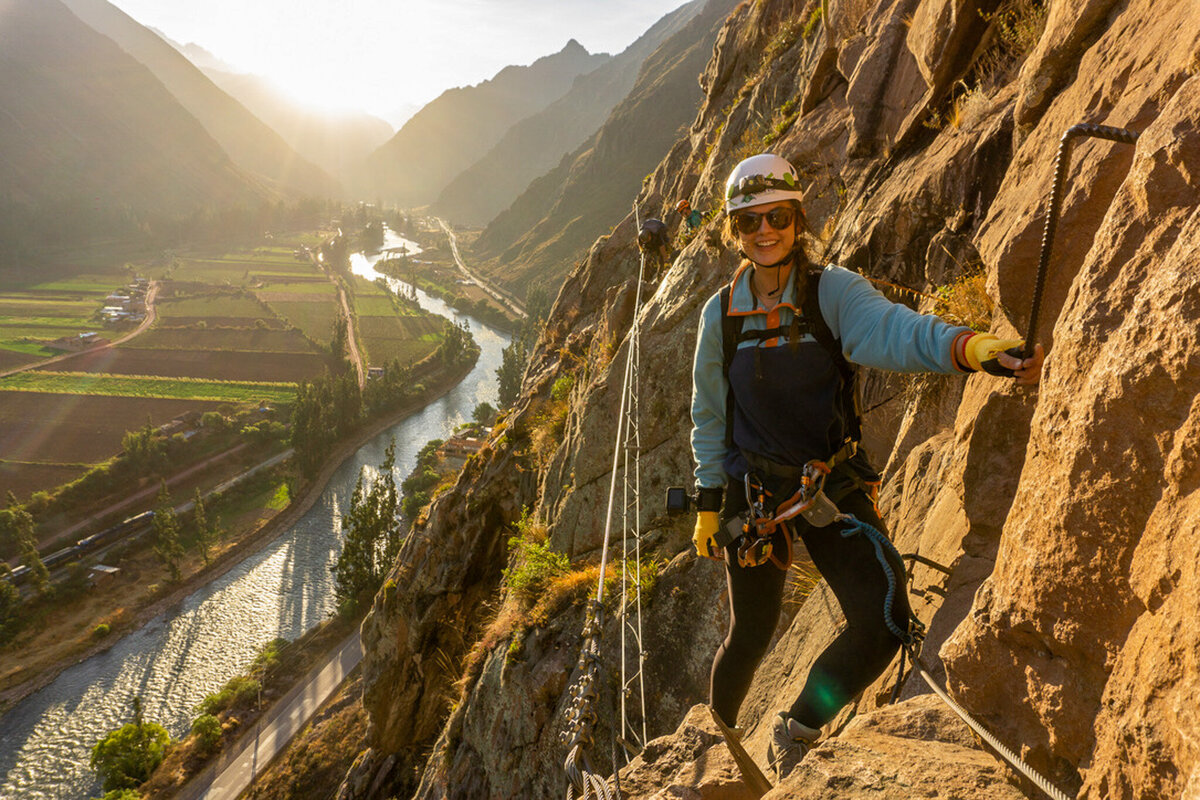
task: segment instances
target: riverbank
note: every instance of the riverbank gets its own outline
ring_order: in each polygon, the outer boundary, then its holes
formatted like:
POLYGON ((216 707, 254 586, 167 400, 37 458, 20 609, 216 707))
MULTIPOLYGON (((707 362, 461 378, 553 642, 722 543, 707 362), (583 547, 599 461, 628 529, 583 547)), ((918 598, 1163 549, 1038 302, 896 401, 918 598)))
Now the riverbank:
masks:
POLYGON ((366 442, 452 391, 474 369, 475 359, 432 380, 427 380, 427 390, 422 398, 405 404, 394 411, 364 425, 350 437, 336 444, 314 479, 298 490, 286 507, 219 553, 207 567, 201 567, 178 583, 161 589, 148 585, 143 599, 134 601, 134 608, 122 608, 120 617, 109 622, 111 631, 99 641, 91 637, 91 625, 60 632, 62 636, 77 636, 66 653, 59 652, 44 660, 33 657, 20 666, 21 679, 0 691, 0 714, 6 713, 12 706, 50 683, 67 668, 113 647, 125 636, 139 629, 155 617, 183 600, 199 588, 219 578, 231 569, 267 546, 282 533, 290 528, 314 506, 336 470, 366 442))
MULTIPOLYGON (((146 800, 200 798, 226 769, 236 769, 247 749, 252 748, 255 771, 263 769, 276 754, 288 745, 287 727, 300 728, 320 703, 313 683, 330 661, 351 646, 358 647, 357 631, 365 612, 350 617, 339 614, 311 629, 296 640, 281 646, 226 684, 227 689, 242 680, 258 683, 258 696, 234 689, 224 709, 210 711, 220 722, 222 734, 215 746, 208 751, 193 733, 178 740, 147 781, 138 788, 146 800), (285 730, 277 730, 282 717, 285 730), (298 709, 295 701, 304 694, 298 709)), ((337 685, 323 687, 331 693, 337 685)))

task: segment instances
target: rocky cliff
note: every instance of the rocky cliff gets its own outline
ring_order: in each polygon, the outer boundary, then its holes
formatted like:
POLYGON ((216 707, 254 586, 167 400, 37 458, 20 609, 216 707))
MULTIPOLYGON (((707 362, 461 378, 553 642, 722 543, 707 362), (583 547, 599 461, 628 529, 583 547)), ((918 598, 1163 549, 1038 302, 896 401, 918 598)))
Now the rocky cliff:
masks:
MULTIPOLYGON (((1082 120, 1141 131, 1136 147, 1086 139, 1074 147, 1039 330, 1050 351, 1042 387, 1031 393, 987 375, 932 380, 868 374, 867 395, 891 399, 866 417, 877 463, 888 467, 882 507, 897 546, 949 569, 917 564, 911 581, 914 609, 930 628, 923 655, 959 702, 1067 794, 1087 799, 1200 797, 1200 627, 1196 620, 1200 526, 1200 280, 1194 266, 1200 235, 1200 12, 1195 2, 997 2, 986 0, 757 0, 739 5, 725 23, 701 77, 705 102, 685 135, 670 148, 636 199, 643 214, 662 216, 682 196, 701 209, 716 208, 724 175, 742 156, 769 148, 792 159, 808 181, 806 207, 825 259, 928 294, 981 271, 992 301, 991 330, 1025 331, 1055 153, 1062 131, 1082 120)), ((582 630, 581 598, 594 587, 609 475, 638 271, 632 215, 596 243, 564 283, 525 376, 523 394, 452 490, 437 500, 363 626, 371 746, 343 785, 343 797, 549 797, 563 792, 561 731, 582 630), (530 599, 511 584, 523 550, 505 551, 513 532, 572 557, 572 568, 530 599)), ((644 501, 640 545, 658 559, 644 599, 648 744, 620 773, 625 797, 748 798, 703 712, 709 662, 725 621, 720 568, 688 553, 688 523, 662 518, 656 501, 644 501)), ((898 663, 825 730, 825 738, 773 797, 1038 797, 1039 792, 993 757, 910 675, 889 707, 898 663)), ((687 479, 689 360, 699 306, 728 276, 735 259, 708 246, 703 232, 688 240, 662 275, 642 286, 640 427, 642 497, 687 479)), ((767 717, 797 694, 812 659, 841 623, 832 595, 797 581, 775 643, 740 714, 750 753, 763 761, 767 717)), ((620 723, 611 712, 620 619, 605 623, 601 718, 591 760, 608 771, 620 723)))

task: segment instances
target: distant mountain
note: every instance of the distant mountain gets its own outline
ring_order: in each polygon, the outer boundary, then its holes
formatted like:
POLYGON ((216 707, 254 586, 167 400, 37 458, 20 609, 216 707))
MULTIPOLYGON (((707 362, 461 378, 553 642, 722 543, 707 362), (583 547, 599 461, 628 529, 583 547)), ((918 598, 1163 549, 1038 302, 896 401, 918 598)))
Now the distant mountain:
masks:
POLYGON ((322 112, 302 107, 278 90, 267 80, 259 76, 204 68, 203 72, 219 86, 282 136, 287 143, 305 158, 309 159, 343 182, 351 170, 358 168, 369 155, 393 136, 394 130, 387 122, 362 112, 322 112))
POLYGON ((189 112, 197 118, 234 162, 289 193, 326 196, 337 193, 337 185, 330 176, 297 153, 282 137, 218 87, 184 56, 159 36, 104 0, 63 0, 64 4, 88 25, 109 38, 149 69, 189 112))
POLYGON ((577 78, 568 92, 541 111, 515 124, 483 158, 461 173, 442 191, 433 205, 433 211, 460 224, 476 226, 485 224, 510 205, 533 180, 557 165, 563 156, 573 151, 602 125, 612 110, 630 91, 646 58, 663 42, 676 33, 701 11, 706 0, 692 0, 661 19, 625 50, 595 70, 577 78))
MULTIPOLYGON (((274 195, 237 168, 215 140, 150 71, 107 38, 79 20, 58 0, 0 0, 0 144, 0 201, 15 209, 41 209, 43 214, 60 214, 70 208, 101 212, 142 211, 185 214, 205 205, 252 203, 274 195)), ((75 221, 65 218, 51 221, 66 232, 75 221)))
POLYGON ((490 150, 513 124, 539 111, 566 93, 577 76, 592 71, 613 57, 606 54, 592 55, 572 38, 560 52, 537 60, 530 66, 508 66, 489 80, 474 86, 448 90, 425 106, 406 123, 395 136, 368 159, 361 187, 370 195, 405 206, 417 206, 431 203, 452 179, 490 150))
POLYGON ((633 90, 613 111, 600 130, 550 171, 533 182, 510 207, 489 223, 475 243, 473 252, 483 272, 521 295, 535 286, 556 294, 565 276, 594 240, 629 213, 629 200, 637 194, 643 177, 652 171, 694 118, 703 96, 695 77, 704 70, 721 27, 738 0, 709 0, 702 13, 658 47, 643 65, 633 90))
POLYGON ((204 48, 197 44, 191 43, 180 45, 164 35, 161 31, 151 28, 151 30, 157 34, 183 54, 186 58, 203 71, 215 70, 226 72, 237 72, 233 67, 220 59, 204 48))

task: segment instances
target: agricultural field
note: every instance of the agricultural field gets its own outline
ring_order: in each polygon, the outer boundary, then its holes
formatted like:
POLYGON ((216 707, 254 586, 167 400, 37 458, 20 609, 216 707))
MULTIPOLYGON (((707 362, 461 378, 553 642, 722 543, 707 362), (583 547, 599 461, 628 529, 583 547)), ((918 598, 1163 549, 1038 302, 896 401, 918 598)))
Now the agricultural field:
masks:
POLYGON ((125 433, 142 427, 149 421, 154 425, 161 425, 189 411, 218 410, 223 403, 189 400, 118 396, 90 396, 39 391, 6 391, 0 394, 0 492, 13 491, 21 501, 34 491, 51 488, 81 475, 90 465, 104 461, 120 451, 125 433))
POLYGON ((0 378, 0 392, 28 392, 93 396, 213 401, 229 403, 256 403, 263 400, 272 403, 288 403, 294 398, 296 387, 293 383, 220 380, 156 376, 30 370, 0 378))
MULTIPOLYGON (((124 435, 151 422, 155 427, 185 414, 261 403, 286 407, 294 398, 298 382, 319 376, 333 366, 329 351, 340 306, 336 281, 309 258, 302 248, 320 243, 318 233, 241 249, 168 252, 139 263, 114 260, 108 272, 100 264, 87 267, 86 274, 30 285, 0 287, 0 373, 24 367, 24 371, 0 377, 0 493, 12 489, 22 501, 32 492, 53 489, 120 452, 124 435), (156 283, 152 327, 117 345, 88 350, 45 365, 36 363, 61 353, 46 346, 53 340, 92 331, 112 341, 132 329, 105 328, 98 314, 112 290, 128 284, 132 274, 143 275, 156 283)), ((358 337, 369 364, 418 361, 433 351, 441 340, 441 321, 393 299, 380 287, 357 278, 351 294, 358 337)))
POLYGON ((333 294, 326 299, 300 300, 276 300, 271 303, 271 308, 287 323, 297 328, 308 338, 319 346, 327 347, 332 339, 334 327, 338 319, 337 312, 337 295, 333 294))
POLYGON ((0 371, 22 366, 34 367, 0 380, 0 490, 13 490, 23 500, 33 491, 53 489, 118 453, 125 433, 151 422, 158 426, 190 411, 204 411, 266 401, 274 405, 290 404, 298 382, 322 374, 330 365, 328 353, 256 294, 256 288, 271 287, 325 303, 333 315, 335 298, 333 283, 307 258, 296 257, 297 241, 221 255, 163 254, 144 264, 115 265, 111 274, 89 274, 45 283, 0 289, 0 371), (110 291, 127 284, 132 270, 158 281, 154 326, 123 344, 76 354, 40 369, 36 363, 59 352, 46 348, 42 342, 93 330, 112 340, 124 332, 104 327, 97 315, 110 291))
POLYGON ((157 326, 122 345, 124 349, 158 350, 171 349, 225 350, 251 352, 313 353, 313 346, 300 331, 292 329, 251 328, 206 326, 201 328, 157 326))
POLYGON ((246 327, 253 326, 257 320, 280 322, 266 306, 250 294, 186 294, 178 295, 174 292, 161 294, 156 309, 163 326, 186 326, 204 320, 208 325, 218 327, 225 326, 246 327))
POLYGON ((397 359, 402 364, 415 363, 434 351, 442 339, 442 323, 440 319, 419 311, 394 298, 379 286, 356 276, 354 280, 353 303, 360 348, 363 352, 364 363, 373 366, 383 366, 397 359))
POLYGON ((0 372, 60 354, 62 350, 49 346, 57 339, 92 331, 105 332, 98 315, 109 292, 127 283, 127 276, 118 270, 109 275, 78 276, 71 279, 50 281, 19 287, 0 288, 0 372))

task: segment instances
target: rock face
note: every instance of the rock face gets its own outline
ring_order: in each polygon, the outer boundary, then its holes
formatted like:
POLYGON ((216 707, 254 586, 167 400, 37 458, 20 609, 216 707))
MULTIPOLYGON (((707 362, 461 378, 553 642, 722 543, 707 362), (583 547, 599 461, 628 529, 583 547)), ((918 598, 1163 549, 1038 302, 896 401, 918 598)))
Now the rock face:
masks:
MULTIPOLYGON (((1083 120, 1142 130, 1136 148, 1084 141, 1075 147, 1037 339, 1052 346, 1041 388, 1030 392, 988 375, 928 379, 866 374, 867 395, 887 402, 865 418, 877 465, 888 465, 881 507, 899 551, 919 554, 908 592, 928 631, 922 657, 965 707, 1066 793, 1089 799, 1200 797, 1200 625, 1196 622, 1200 504, 1200 283, 1194 262, 1200 239, 1200 12, 1193 3, 1050 3, 1041 39, 978 89, 979 108, 956 124, 915 124, 949 117, 935 87, 971 78, 993 58, 987 36, 971 46, 977 4, 936 0, 866 3, 766 0, 739 5, 724 23, 700 82, 705 97, 693 123, 645 180, 637 201, 641 215, 665 217, 678 198, 713 209, 730 166, 767 147, 794 161, 804 176, 813 255, 926 293, 914 302, 931 311, 934 289, 979 272, 992 298, 991 329, 1002 335, 1025 330, 1056 144, 1064 129, 1083 120)), ((486 602, 498 608, 505 528, 530 504, 552 547, 582 565, 599 559, 630 324, 640 324, 641 545, 666 562, 647 603, 647 745, 620 773, 628 797, 738 798, 745 795, 699 703, 706 699, 708 664, 726 622, 721 567, 689 555, 689 520, 669 520, 649 499, 689 476, 689 364, 699 306, 726 280, 737 259, 711 243, 715 222, 693 236, 679 231, 673 263, 640 285, 632 214, 599 239, 564 283, 525 376, 524 392, 488 448, 440 500, 365 627, 373 750, 347 784, 347 797, 547 797, 562 794, 561 745, 555 745, 583 624, 576 604, 510 635, 484 639, 486 602), (483 658, 463 678, 453 714, 445 699, 457 658, 481 638, 483 658), (564 417, 551 427, 551 388, 567 377, 572 388, 564 417)), ((983 750, 923 685, 894 665, 833 723, 796 774, 769 797, 1033 797, 1037 791, 983 750), (899 705, 886 706, 900 677, 899 705)), ((769 718, 798 694, 812 660, 843 623, 835 599, 819 585, 794 595, 739 716, 749 752, 763 761, 769 718)), ((608 770, 617 662, 609 655, 592 764, 608 770)))
MULTIPOLYGON (((1131 112, 1158 104, 1068 293, 1056 328, 1057 354, 1042 391, 1021 483, 1005 527, 995 572, 985 584, 966 624, 956 632, 945 654, 952 674, 982 706, 998 708, 1003 696, 1019 710, 994 720, 998 727, 1029 746, 1039 765, 1068 780, 1080 772, 1087 797, 1171 797, 1197 785, 1197 752, 1188 740, 1200 691, 1192 665, 1200 648, 1200 629, 1192 612, 1196 586, 1195 551, 1197 544, 1198 426, 1200 286, 1193 263, 1200 223, 1199 80, 1166 50, 1157 76, 1174 91, 1167 95, 1112 97, 1131 112)), ((1120 58, 1120 39, 1149 23, 1132 7, 1096 45, 1096 57, 1120 58)), ((1094 99, 1094 86, 1080 87, 1081 99, 1094 99)))

